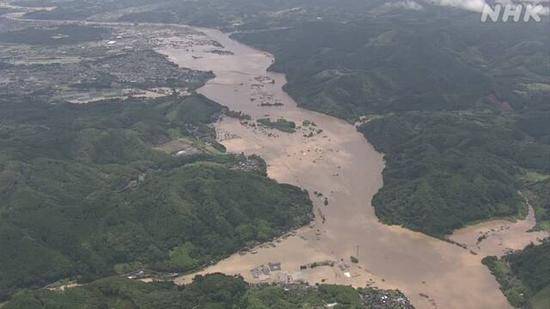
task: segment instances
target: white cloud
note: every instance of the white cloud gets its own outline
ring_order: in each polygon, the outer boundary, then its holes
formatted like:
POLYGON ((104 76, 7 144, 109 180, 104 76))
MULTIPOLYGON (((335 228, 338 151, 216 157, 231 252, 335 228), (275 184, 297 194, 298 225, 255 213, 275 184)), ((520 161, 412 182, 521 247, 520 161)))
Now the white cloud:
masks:
POLYGON ((487 3, 483 0, 425 0, 428 2, 436 5, 453 7, 468 10, 470 11, 481 12, 486 4, 487 3))
MULTIPOLYGON (((429 3, 441 6, 445 6, 459 8, 471 11, 478 12, 482 12, 484 7, 487 3, 483 0, 423 0, 429 3)), ((525 7, 527 10, 531 10, 539 15, 550 15, 550 9, 547 4, 550 0, 496 0, 495 3, 506 4, 516 4, 520 3, 527 4, 532 4, 532 6, 525 7)))
POLYGON ((414 10, 422 10, 423 6, 416 2, 411 0, 405 0, 403 1, 394 2, 386 3, 384 6, 388 8, 396 8, 414 10))

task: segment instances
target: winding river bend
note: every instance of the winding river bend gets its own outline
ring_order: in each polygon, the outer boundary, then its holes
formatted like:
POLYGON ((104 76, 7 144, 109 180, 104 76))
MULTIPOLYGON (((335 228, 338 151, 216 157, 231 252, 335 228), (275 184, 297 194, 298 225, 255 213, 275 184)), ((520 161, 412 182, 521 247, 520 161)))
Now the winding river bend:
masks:
MULTIPOLYGON (((300 126, 305 120, 316 125, 299 128, 294 135, 243 124, 237 119, 225 118, 216 124, 219 140, 232 152, 261 155, 268 164, 268 173, 271 178, 307 189, 314 203, 315 221, 310 225, 293 232, 289 236, 259 247, 246 254, 236 254, 202 271, 201 273, 222 272, 228 274, 241 274, 248 282, 303 280, 312 283, 331 283, 357 286, 373 285, 382 288, 396 288, 404 291, 417 308, 509 308, 508 303, 498 288, 498 284, 481 262, 482 257, 493 254, 500 255, 511 249, 519 249, 548 235, 544 233, 527 233, 535 224, 532 208, 527 219, 516 223, 505 221, 491 221, 457 231, 450 238, 463 244, 465 248, 399 227, 381 224, 375 216, 371 203, 373 197, 383 184, 384 159, 352 125, 337 118, 299 108, 294 100, 281 89, 286 82, 284 75, 266 71, 275 59, 269 54, 238 43, 219 31, 210 29, 197 29, 193 42, 204 42, 191 47, 185 44, 170 44, 170 40, 183 41, 191 39, 178 37, 167 39, 167 44, 159 51, 167 55, 179 66, 216 73, 216 77, 198 91, 234 111, 242 111, 255 119, 268 117, 274 120, 281 118, 291 120, 300 126), (282 271, 255 277, 250 270, 270 263, 280 263, 282 271), (304 269, 300 266, 332 260, 334 267, 322 266, 304 269), (358 263, 351 263, 350 256, 358 258, 358 263), (477 242, 479 236, 484 236, 483 242, 477 242)), ((88 21, 84 24, 111 26, 132 26, 126 23, 88 21)), ((194 274, 176 279, 178 283, 188 282, 194 274)), ((167 27, 167 25, 150 25, 156 27, 167 27)))
MULTIPOLYGON (((274 60, 271 55, 236 42, 217 30, 199 29, 206 36, 224 46, 225 53, 211 53, 213 46, 196 47, 191 53, 174 47, 160 50, 180 66, 214 72, 216 77, 198 91, 235 111, 242 111, 255 119, 268 117, 273 120, 283 118, 301 125, 304 120, 314 122, 322 132, 306 138, 310 130, 302 128, 292 135, 243 124, 238 119, 226 118, 217 123, 218 137, 230 152, 261 155, 267 162, 269 176, 281 182, 293 184, 308 190, 314 202, 316 218, 314 223, 270 244, 263 245, 246 254, 235 254, 200 273, 220 272, 241 275, 251 282, 301 279, 313 283, 331 283, 363 286, 370 284, 384 288, 398 288, 406 293, 417 308, 505 308, 509 307, 495 280, 481 262, 485 252, 480 247, 479 254, 469 246, 465 249, 455 245, 398 227, 383 225, 377 219, 371 204, 372 197, 383 185, 382 172, 384 168, 384 159, 352 125, 336 118, 299 108, 293 99, 281 89, 286 82, 284 75, 266 71, 274 60), (252 275, 250 270, 269 263, 281 263, 284 278, 278 276, 252 275), (300 271, 300 266, 325 260, 336 261, 336 266, 317 267, 300 271), (275 102, 283 106, 262 106, 261 102, 275 102), (357 256, 359 263, 350 263, 350 256, 357 256)), ((540 236, 536 234, 525 235, 531 225, 528 220, 520 222, 522 239, 509 242, 516 247, 507 249, 519 249, 540 236)), ((466 242, 477 238, 480 233, 474 225, 464 233, 458 233, 458 238, 466 242)), ((506 232, 498 234, 501 239, 514 236, 506 232)), ((179 283, 187 282, 192 276, 178 278, 179 283)), ((514 226, 518 224, 499 222, 499 224, 514 226)))
MULTIPOLYGON (((255 119, 268 117, 272 119, 284 118, 300 125, 305 121, 316 123, 314 127, 300 128, 294 135, 243 124, 238 119, 226 118, 216 124, 219 139, 229 151, 260 155, 267 161, 269 176, 281 182, 293 184, 308 190, 314 203, 316 217, 312 224, 270 244, 265 244, 244 255, 236 254, 202 271, 201 273, 219 272, 242 275, 249 282, 292 280, 304 280, 310 283, 333 283, 362 287, 372 285, 382 288, 397 288, 405 292, 417 308, 509 308, 508 303, 498 288, 498 284, 481 262, 482 257, 491 254, 499 255, 510 249, 519 249, 548 235, 543 233, 526 233, 536 224, 532 210, 527 219, 516 223, 505 221, 490 221, 458 231, 450 238, 465 245, 467 249, 402 228, 380 224, 371 205, 372 197, 383 185, 382 172, 384 168, 384 159, 353 126, 346 122, 330 116, 302 109, 281 88, 286 82, 284 75, 266 71, 274 60, 271 55, 236 42, 217 30, 197 29, 203 34, 196 34, 198 41, 215 41, 224 46, 208 44, 192 47, 165 47, 160 50, 180 66, 212 72, 217 76, 198 91, 235 111, 242 111, 255 119), (273 262, 281 263, 282 272, 277 275, 254 277, 250 270, 273 262), (300 266, 329 260, 335 262, 335 267, 321 266, 300 271, 300 266), (277 103, 277 106, 261 106, 260 102, 277 103), (350 256, 358 257, 358 263, 350 263, 350 256), (482 243, 476 242, 481 234, 486 238, 482 243)), ((87 21, 85 24, 113 26, 130 24, 87 21)), ((188 282, 194 275, 177 278, 178 283, 188 282)), ((189 38, 171 38, 175 40, 184 40, 189 38)))

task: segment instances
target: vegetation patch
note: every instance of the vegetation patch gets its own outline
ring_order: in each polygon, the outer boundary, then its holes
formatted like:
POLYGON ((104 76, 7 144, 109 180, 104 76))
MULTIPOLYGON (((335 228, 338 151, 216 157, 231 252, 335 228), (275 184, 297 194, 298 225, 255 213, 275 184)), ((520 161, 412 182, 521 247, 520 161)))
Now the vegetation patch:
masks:
POLYGON ((512 305, 519 308, 520 307, 544 308, 543 305, 548 303, 548 294, 550 286, 550 258, 550 241, 546 241, 540 245, 530 245, 522 251, 512 253, 500 259, 493 257, 488 257, 483 260, 483 264, 487 265, 500 284, 502 290, 512 305))
MULTIPOLYGON (((381 120, 375 120, 361 126, 360 129, 374 144, 378 150, 386 154, 387 167, 384 173, 385 185, 375 197, 373 202, 377 216, 387 223, 398 224, 434 235, 441 236, 470 223, 495 217, 515 217, 524 213, 524 202, 517 192, 521 185, 518 178, 522 173, 518 161, 531 167, 546 164, 531 156, 528 147, 528 139, 513 129, 513 125, 493 113, 482 115, 452 113, 409 113, 401 115, 388 116, 381 120)), ((550 154, 550 147, 542 146, 539 151, 550 154)))
POLYGON ((22 308, 74 308, 75 304, 80 308, 186 308, 286 308, 290 309, 309 308, 323 308, 329 306, 336 306, 344 308, 384 308, 407 309, 414 308, 400 291, 373 289, 375 288, 359 289, 345 286, 323 285, 312 287, 305 285, 296 285, 280 286, 270 285, 248 286, 241 277, 232 277, 218 274, 203 276, 197 276, 192 283, 180 288, 169 282, 147 283, 120 278, 108 278, 96 281, 82 287, 72 288, 62 292, 43 290, 23 292, 15 296, 3 309, 22 308))
POLYGON ((528 303, 529 295, 529 289, 516 277, 515 277, 510 266, 506 261, 493 257, 487 257, 483 259, 483 264, 488 267, 499 283, 502 291, 507 298, 511 305, 517 308, 522 308, 528 303))
POLYGON ((261 118, 263 119, 258 119, 257 122, 261 125, 267 128, 274 129, 287 133, 295 133, 296 131, 296 125, 294 122, 286 120, 287 119, 278 119, 275 121, 270 120, 272 119, 266 118, 261 118))
POLYGON ((247 114, 240 111, 239 112, 230 110, 226 110, 225 113, 228 117, 235 118, 241 120, 251 120, 251 116, 247 114))

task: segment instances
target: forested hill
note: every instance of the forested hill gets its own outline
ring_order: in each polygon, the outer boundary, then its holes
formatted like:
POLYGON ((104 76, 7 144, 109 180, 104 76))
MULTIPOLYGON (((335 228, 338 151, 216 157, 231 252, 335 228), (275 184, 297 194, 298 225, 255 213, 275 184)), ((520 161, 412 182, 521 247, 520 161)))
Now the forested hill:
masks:
POLYGON ((367 18, 344 23, 327 22, 323 21, 304 23, 292 28, 254 33, 246 32, 234 34, 235 38, 273 52, 277 60, 271 69, 286 73, 289 83, 285 89, 303 106, 352 120, 368 113, 384 113, 420 110, 425 111, 458 110, 485 107, 484 99, 493 93, 499 103, 513 104, 516 109, 525 109, 527 102, 536 99, 540 103, 540 89, 533 89, 535 83, 547 82, 548 63, 546 58, 550 39, 544 34, 547 30, 544 24, 506 25, 480 24, 477 14, 435 10, 415 13, 404 12, 385 17, 367 18), (435 17, 439 13, 447 13, 440 18, 435 17))
POLYGON ((142 269, 151 269, 163 272, 185 272, 210 263, 257 241, 266 241, 290 229, 308 223, 311 215, 311 204, 306 193, 295 187, 279 184, 266 178, 263 163, 256 158, 227 155, 218 150, 213 138, 214 130, 206 125, 222 111, 221 106, 199 95, 185 97, 171 96, 158 99, 134 99, 78 105, 60 103, 52 105, 20 97, 0 97, 0 244, 0 298, 5 298, 20 288, 39 287, 66 278, 85 282, 100 277, 142 269), (166 152, 165 146, 178 140, 195 154, 174 156, 166 152), (256 168, 242 170, 243 163, 256 168))

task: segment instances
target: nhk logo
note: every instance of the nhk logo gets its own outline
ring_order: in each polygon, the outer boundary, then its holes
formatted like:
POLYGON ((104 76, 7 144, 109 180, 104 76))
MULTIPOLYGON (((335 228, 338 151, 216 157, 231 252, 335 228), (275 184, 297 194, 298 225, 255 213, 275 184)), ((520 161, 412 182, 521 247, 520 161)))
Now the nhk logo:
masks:
POLYGON ((539 4, 542 2, 523 2, 519 3, 505 2, 496 2, 492 4, 485 4, 482 9, 481 22, 494 22, 492 23, 501 22, 541 22, 544 16, 549 15, 550 11, 549 7, 539 4))

